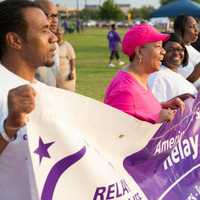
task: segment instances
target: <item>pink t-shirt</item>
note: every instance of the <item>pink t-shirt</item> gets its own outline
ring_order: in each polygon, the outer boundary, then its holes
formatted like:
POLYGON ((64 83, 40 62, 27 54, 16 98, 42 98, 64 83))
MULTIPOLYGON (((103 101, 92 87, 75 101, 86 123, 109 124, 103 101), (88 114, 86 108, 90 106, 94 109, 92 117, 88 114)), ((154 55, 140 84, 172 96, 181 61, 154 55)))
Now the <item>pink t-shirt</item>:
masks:
POLYGON ((106 91, 105 98, 104 102, 109 105, 125 112, 141 120, 146 121, 151 123, 155 123, 159 121, 159 114, 161 109, 161 105, 160 104, 149 89, 147 90, 141 85, 140 85, 136 79, 127 72, 120 70, 115 76, 109 85, 106 91))

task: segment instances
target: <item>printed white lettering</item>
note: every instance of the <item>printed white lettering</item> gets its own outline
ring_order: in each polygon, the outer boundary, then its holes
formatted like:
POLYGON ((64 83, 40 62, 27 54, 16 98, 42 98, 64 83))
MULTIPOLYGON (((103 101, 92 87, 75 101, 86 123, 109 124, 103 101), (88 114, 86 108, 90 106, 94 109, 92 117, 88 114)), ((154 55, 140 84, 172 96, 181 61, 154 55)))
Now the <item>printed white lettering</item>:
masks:
POLYGON ((170 167, 171 167, 175 164, 179 163, 181 160, 185 159, 191 155, 194 161, 198 156, 198 141, 199 135, 194 135, 196 136, 192 136, 187 139, 183 139, 185 140, 179 142, 177 146, 175 146, 171 152, 171 153, 164 162, 163 165, 164 169, 166 170, 170 167))

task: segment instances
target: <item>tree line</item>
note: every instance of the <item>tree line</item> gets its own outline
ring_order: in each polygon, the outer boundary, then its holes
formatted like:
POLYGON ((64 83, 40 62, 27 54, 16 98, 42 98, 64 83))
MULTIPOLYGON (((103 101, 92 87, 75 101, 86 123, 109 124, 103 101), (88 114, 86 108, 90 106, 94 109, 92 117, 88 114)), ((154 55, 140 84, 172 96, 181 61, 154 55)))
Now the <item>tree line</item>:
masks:
MULTIPOLYGON (((86 8, 82 10, 79 14, 79 17, 84 20, 92 19, 97 20, 126 20, 129 12, 129 17, 130 15, 132 19, 140 18, 145 19, 149 19, 149 18, 151 14, 155 9, 154 7, 149 5, 143 6, 140 8, 133 8, 128 11, 128 13, 124 13, 117 4, 115 4, 114 0, 105 0, 103 4, 96 9, 88 9, 86 8)), ((160 5, 164 5, 174 1, 175 0, 160 0, 160 5)), ((194 0, 195 2, 200 3, 200 0, 194 0)))

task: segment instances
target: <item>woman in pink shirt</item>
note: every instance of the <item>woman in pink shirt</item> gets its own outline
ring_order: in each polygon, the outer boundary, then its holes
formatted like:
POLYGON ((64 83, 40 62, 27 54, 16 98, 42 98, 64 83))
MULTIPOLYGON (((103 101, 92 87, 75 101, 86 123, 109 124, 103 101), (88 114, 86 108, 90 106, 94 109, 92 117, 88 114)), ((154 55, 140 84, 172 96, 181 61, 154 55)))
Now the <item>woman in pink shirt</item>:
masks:
POLYGON ((129 29, 125 35, 122 42, 122 48, 124 53, 128 56, 130 60, 130 64, 118 72, 113 79, 107 88, 104 101, 105 103, 123 111, 141 120, 146 121, 152 123, 156 123, 166 121, 170 121, 174 118, 175 111, 179 106, 182 111, 184 108, 184 102, 179 99, 180 98, 175 98, 167 102, 160 104, 153 95, 149 88, 147 84, 149 75, 154 72, 159 70, 165 51, 162 47, 162 42, 168 40, 169 36, 168 34, 162 34, 153 27, 147 24, 140 24, 142 25, 137 25, 129 29))

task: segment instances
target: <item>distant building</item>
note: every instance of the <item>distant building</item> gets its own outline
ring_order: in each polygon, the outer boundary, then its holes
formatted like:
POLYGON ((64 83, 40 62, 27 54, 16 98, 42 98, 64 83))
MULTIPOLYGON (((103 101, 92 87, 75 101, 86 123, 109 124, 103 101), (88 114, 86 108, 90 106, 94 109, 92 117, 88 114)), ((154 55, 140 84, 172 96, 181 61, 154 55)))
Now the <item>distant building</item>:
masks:
POLYGON ((63 18, 67 17, 71 15, 75 15, 80 12, 80 10, 72 8, 68 8, 60 5, 58 4, 57 4, 59 16, 62 18, 63 18))
MULTIPOLYGON (((131 9, 131 5, 129 4, 117 4, 117 6, 125 13, 123 14, 127 14, 130 9, 131 9)), ((87 4, 89 5, 85 5, 86 10, 87 9, 96 10, 99 8, 99 5, 95 4, 87 4)))
POLYGON ((92 10, 97 10, 99 7, 99 5, 93 4, 89 4, 84 6, 86 7, 84 8, 92 10))
MULTIPOLYGON (((61 5, 57 4, 59 14, 61 18, 63 18, 67 17, 71 15, 75 15, 80 12, 80 9, 69 8, 61 5)), ((131 5, 129 4, 117 4, 120 9, 121 9, 126 15, 131 8, 131 5)), ((85 7, 87 9, 93 10, 97 10, 99 8, 99 4, 86 4, 85 7)))
POLYGON ((119 7, 124 13, 124 14, 128 14, 128 12, 131 8, 131 5, 129 4, 117 4, 119 7))

